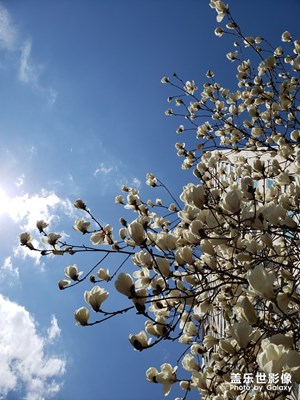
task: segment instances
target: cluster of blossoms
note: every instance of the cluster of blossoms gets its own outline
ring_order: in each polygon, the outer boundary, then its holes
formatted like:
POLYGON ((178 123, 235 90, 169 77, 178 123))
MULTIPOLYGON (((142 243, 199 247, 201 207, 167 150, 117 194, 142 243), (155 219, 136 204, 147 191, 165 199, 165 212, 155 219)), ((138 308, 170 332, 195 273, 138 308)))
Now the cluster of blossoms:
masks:
POLYGON ((210 6, 216 10, 218 23, 227 20, 226 27, 218 26, 215 31, 218 38, 228 33, 235 37, 235 50, 227 54, 228 60, 237 62, 237 89, 233 91, 225 88, 215 81, 213 72, 209 71, 201 93, 194 81, 183 82, 174 74, 174 78, 163 77, 162 82, 171 86, 177 93, 167 100, 183 111, 176 113, 170 108, 165 114, 184 118, 188 127, 181 124, 176 131, 181 134, 195 132, 195 147, 189 150, 185 143, 176 143, 177 154, 183 158, 182 168, 193 170, 193 183, 186 184, 178 202, 158 178, 149 173, 146 182, 150 187, 164 189, 171 200, 143 201, 137 189, 124 186, 122 195, 116 197, 115 202, 136 215, 131 222, 121 217, 118 235, 114 235, 111 225, 102 226, 88 209, 82 200, 76 200, 75 205, 85 216, 76 221, 73 228, 90 239, 89 245, 80 246, 64 242, 59 234, 46 232, 47 224, 40 220, 37 225, 46 248, 34 248, 32 236, 27 232, 20 235, 21 245, 44 254, 75 254, 79 251, 96 252, 104 256, 88 272, 79 272, 76 264, 65 267, 65 277, 59 283, 59 289, 66 289, 79 284, 89 276, 93 288, 83 294, 87 304, 74 312, 78 325, 93 325, 133 309, 145 318, 144 328, 141 332, 130 335, 129 341, 138 352, 149 348, 163 340, 179 341, 185 347, 177 365, 163 364, 159 369, 152 367, 145 373, 150 382, 162 384, 164 394, 168 395, 173 384, 179 384, 183 392, 181 399, 186 399, 189 393, 198 391, 204 399, 222 400, 233 399, 285 399, 292 395, 290 391, 274 386, 270 389, 263 384, 253 388, 232 386, 230 381, 232 374, 278 373, 289 374, 294 384, 300 383, 300 255, 299 251, 300 239, 300 123, 299 119, 300 63, 300 40, 294 40, 287 31, 282 34, 283 47, 271 48, 263 38, 245 37, 230 14, 229 7, 221 1, 210 0, 210 6), (102 308, 110 293, 101 286, 112 285, 130 301, 127 308, 110 312, 102 308), (105 258, 117 254, 123 258, 118 268, 112 274, 101 266, 105 258), (132 273, 118 272, 130 257, 135 269, 132 273), (101 317, 90 323, 90 310, 101 317), (252 52, 253 57, 245 59, 243 53, 252 52), (186 371, 184 379, 179 376, 181 368, 186 371))

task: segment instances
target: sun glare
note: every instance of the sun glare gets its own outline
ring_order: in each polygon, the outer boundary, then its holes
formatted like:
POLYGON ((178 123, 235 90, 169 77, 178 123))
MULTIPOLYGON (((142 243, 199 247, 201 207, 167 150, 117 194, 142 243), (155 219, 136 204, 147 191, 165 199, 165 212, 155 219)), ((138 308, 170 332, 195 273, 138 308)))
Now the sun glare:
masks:
POLYGON ((8 212, 10 201, 10 200, 8 196, 2 188, 0 188, 0 215, 4 214, 4 213, 8 212))

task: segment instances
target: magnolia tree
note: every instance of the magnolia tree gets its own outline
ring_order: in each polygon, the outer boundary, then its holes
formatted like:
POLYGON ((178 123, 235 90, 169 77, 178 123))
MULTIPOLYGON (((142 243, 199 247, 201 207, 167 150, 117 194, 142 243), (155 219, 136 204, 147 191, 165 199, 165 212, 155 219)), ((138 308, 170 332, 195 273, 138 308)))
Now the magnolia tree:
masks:
POLYGON ((110 225, 103 226, 82 200, 75 201, 80 217, 72 227, 87 239, 84 245, 68 243, 61 234, 48 232, 45 220, 36 222, 43 244, 35 247, 30 233, 20 234, 21 245, 44 255, 75 255, 80 252, 100 254, 97 264, 82 273, 76 264, 67 266, 64 271, 65 277, 58 284, 60 289, 71 289, 89 278, 92 289, 83 292, 86 305, 75 311, 75 319, 80 326, 94 325, 131 310, 139 314, 144 321, 142 330, 129 336, 132 346, 139 351, 150 348, 163 340, 179 342, 184 346, 177 365, 166 364, 149 368, 146 372, 147 381, 163 385, 163 394, 168 395, 173 384, 179 384, 182 390, 181 400, 189 397, 209 399, 291 399, 300 381, 300 289, 299 219, 300 215, 300 124, 299 117, 300 79, 300 40, 294 40, 288 31, 281 35, 282 46, 273 47, 262 37, 244 36, 224 2, 210 0, 210 7, 216 10, 218 26, 214 33, 219 37, 231 34, 235 48, 227 54, 228 61, 237 63, 236 88, 227 89, 216 81, 212 70, 206 73, 207 80, 200 90, 194 81, 183 82, 176 74, 162 79, 174 94, 167 100, 175 106, 165 114, 182 118, 177 133, 195 133, 194 148, 189 148, 183 143, 176 143, 177 155, 183 158, 182 168, 192 170, 194 177, 183 189, 180 199, 175 199, 165 185, 150 172, 147 176, 147 185, 166 191, 166 196, 155 201, 143 200, 137 189, 123 186, 123 193, 114 200, 133 212, 130 221, 121 217, 119 233, 115 235, 110 225), (109 311, 109 290, 115 289, 129 300, 127 308, 109 311), (114 272, 103 268, 102 261, 117 254, 122 258, 114 272), (122 272, 122 267, 129 260, 136 270, 131 273, 122 272))

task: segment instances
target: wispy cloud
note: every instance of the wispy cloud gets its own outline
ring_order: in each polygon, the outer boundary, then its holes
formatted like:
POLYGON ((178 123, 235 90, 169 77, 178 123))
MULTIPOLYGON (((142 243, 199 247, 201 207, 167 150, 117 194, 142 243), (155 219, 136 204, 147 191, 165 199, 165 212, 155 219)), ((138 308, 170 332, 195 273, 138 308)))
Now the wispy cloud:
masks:
POLYGON ((0 4, 0 46, 8 50, 12 50, 14 46, 16 39, 16 31, 12 24, 10 16, 7 10, 0 4))
POLYGON ((25 176, 26 175, 22 174, 16 178, 15 184, 17 187, 21 187, 24 184, 25 176))
POLYGON ((113 171, 114 169, 114 168, 109 166, 105 166, 105 164, 104 163, 100 163, 100 166, 96 168, 96 169, 93 174, 95 177, 99 175, 107 175, 113 171))
MULTIPOLYGON (((0 351, 1 355, 0 362, 0 398, 5 399, 10 391, 18 391, 19 387, 24 388, 26 400, 32 400, 49 399, 60 391, 62 384, 62 378, 65 373, 66 362, 63 357, 51 354, 49 347, 49 329, 48 335, 44 337, 37 332, 37 325, 35 320, 25 308, 0 295, 0 351)), ((52 317, 50 331, 54 332, 58 332, 58 327, 55 317, 52 317)), ((51 336, 57 337, 56 333, 51 336)))
POLYGON ((49 329, 47 331, 48 337, 48 341, 51 342, 52 342, 60 336, 61 332, 61 330, 59 326, 58 327, 58 322, 56 317, 54 316, 56 315, 52 315, 51 320, 51 325, 49 329))
MULTIPOLYGON (((4 50, 12 55, 14 61, 18 66, 18 70, 17 72, 19 80, 23 83, 28 85, 45 97, 47 102, 50 106, 55 103, 57 96, 56 90, 42 83, 41 75, 45 66, 33 59, 32 54, 32 43, 31 39, 26 39, 24 42, 24 35, 26 38, 26 33, 18 31, 14 24, 8 11, 4 6, 0 4, 0 49, 4 50)), ((11 63, 11 60, 7 61, 11 63)))
POLYGON ((102 161, 98 167, 94 170, 93 175, 96 178, 101 180, 102 187, 102 191, 104 192, 113 187, 121 188, 122 185, 127 185, 139 189, 141 186, 141 181, 136 177, 127 177, 131 174, 125 175, 123 166, 122 162, 116 161, 113 166, 108 165, 103 162, 102 161))
POLYGON ((31 59, 31 52, 32 44, 30 40, 26 40, 23 44, 22 48, 21 49, 21 54, 19 64, 19 78, 22 82, 26 83, 30 83, 34 85, 35 86, 37 86, 38 81, 39 77, 42 67, 38 65, 33 63, 31 59))
POLYGON ((12 262, 12 258, 13 257, 9 256, 4 259, 3 263, 0 267, 0 272, 1 280, 9 281, 10 284, 15 281, 19 279, 19 268, 14 266, 12 262))

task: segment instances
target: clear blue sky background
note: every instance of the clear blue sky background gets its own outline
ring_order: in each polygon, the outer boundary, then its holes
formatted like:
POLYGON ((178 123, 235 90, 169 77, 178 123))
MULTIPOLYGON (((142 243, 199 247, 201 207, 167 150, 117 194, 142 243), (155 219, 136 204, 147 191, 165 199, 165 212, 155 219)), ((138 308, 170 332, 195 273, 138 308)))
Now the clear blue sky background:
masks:
MULTIPOLYGON (((118 218, 124 214, 123 209, 113 204, 121 184, 136 186, 149 195, 144 183, 146 171, 156 173, 176 195, 191 178, 189 173, 180 171, 180 160, 176 156, 174 143, 185 139, 176 137, 175 129, 179 122, 165 117, 166 98, 174 93, 160 83, 161 77, 176 72, 185 80, 195 80, 200 87, 207 69, 214 70, 221 84, 232 88, 235 66, 226 61, 224 53, 233 50, 227 39, 217 39, 213 32, 217 25, 214 11, 210 9, 206 0, 166 0, 162 1, 120 0, 62 0, 58 1, 12 0, 0 3, 0 216, 0 399, 18 399, 38 400, 52 398, 59 400, 150 400, 163 398, 161 386, 145 382, 145 370, 150 366, 158 367, 164 362, 175 362, 181 351, 165 344, 147 352, 137 353, 129 344, 128 335, 143 330, 143 320, 134 316, 122 316, 103 325, 92 328, 77 328, 73 316, 74 310, 84 304, 81 287, 61 292, 57 289, 57 281, 63 277, 64 266, 76 262, 83 271, 96 262, 97 258, 40 258, 25 254, 18 244, 19 231, 33 230, 36 219, 52 217, 51 230, 69 232, 75 219, 81 215, 73 211, 71 203, 80 196, 104 223, 111 222, 118 228, 118 218)), ((300 38, 299 20, 300 6, 299 0, 247 1, 231 0, 230 5, 233 13, 247 35, 262 36, 277 44, 283 31, 288 29, 295 38, 300 38)), ((123 296, 111 296, 111 307, 120 303, 127 304, 123 296)), ((104 266, 113 271, 115 265, 112 257, 104 266)), ((180 396, 181 392, 173 389, 170 397, 180 396)), ((196 391, 190 398, 198 399, 196 391)))

